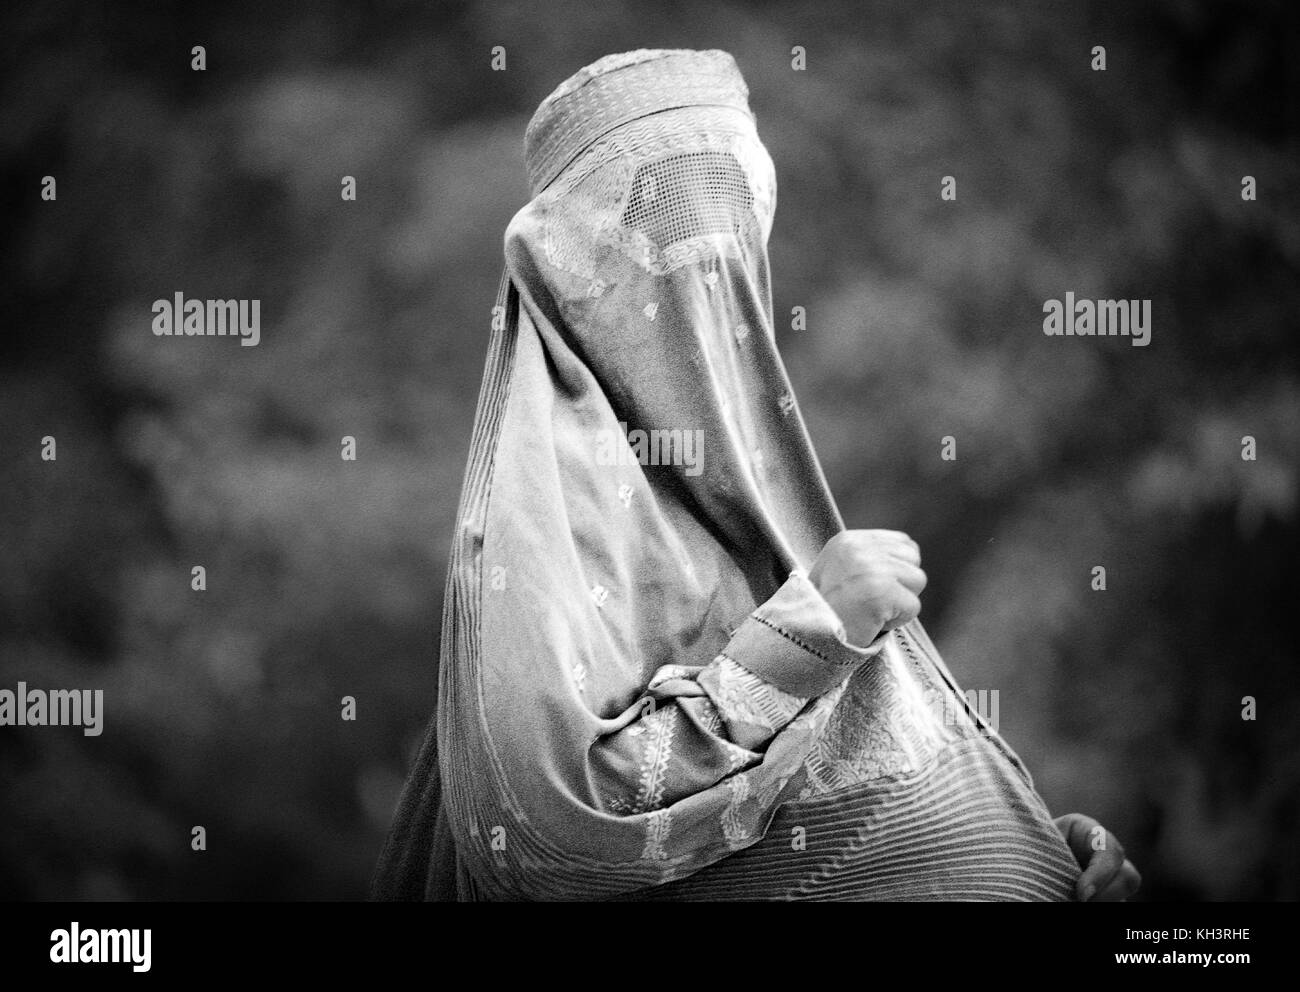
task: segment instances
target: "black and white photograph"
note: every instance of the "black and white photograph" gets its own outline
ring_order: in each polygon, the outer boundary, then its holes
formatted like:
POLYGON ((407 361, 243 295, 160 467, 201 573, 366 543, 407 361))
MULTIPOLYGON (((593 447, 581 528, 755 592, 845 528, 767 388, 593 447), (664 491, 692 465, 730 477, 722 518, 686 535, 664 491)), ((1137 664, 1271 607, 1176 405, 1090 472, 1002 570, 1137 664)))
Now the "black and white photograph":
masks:
MULTIPOLYGON (((1285 0, 662 0, 146 4, 39 0, 0 12, 4 360, 0 365, 0 897, 29 927, 0 939, 4 957, 44 978, 186 981, 207 969, 167 928, 325 927, 340 937, 486 918, 459 903, 574 904, 553 926, 712 926, 677 909, 592 908, 599 903, 836 903, 816 919, 906 942, 925 926, 977 943, 983 928, 1008 926, 1081 975, 1203 974, 1229 984, 1281 963, 1277 905, 1300 899, 1300 582, 1300 7, 1285 0), (1107 909, 982 909, 970 903, 1126 903, 1107 909)), ((548 912, 516 906, 512 925, 543 926, 548 912)), ((781 926, 812 927, 812 909, 787 908, 781 926)))

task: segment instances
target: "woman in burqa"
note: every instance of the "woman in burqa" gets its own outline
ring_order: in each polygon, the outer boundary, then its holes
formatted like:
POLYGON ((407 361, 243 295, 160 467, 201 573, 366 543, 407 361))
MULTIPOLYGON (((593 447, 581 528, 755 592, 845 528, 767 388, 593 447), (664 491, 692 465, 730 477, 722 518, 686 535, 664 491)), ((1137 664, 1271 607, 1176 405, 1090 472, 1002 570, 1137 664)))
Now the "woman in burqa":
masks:
POLYGON ((526 132, 525 153, 533 199, 512 219, 452 551, 444 604, 437 711, 408 782, 374 880, 376 899, 699 899, 1050 900, 1126 898, 1138 880, 1114 837, 1083 816, 1052 820, 1021 761, 963 697, 917 619, 923 577, 916 545, 897 531, 846 531, 812 448, 774 339, 766 247, 777 193, 773 165, 757 135, 742 76, 726 52, 661 50, 607 56, 563 82, 539 107, 526 132))

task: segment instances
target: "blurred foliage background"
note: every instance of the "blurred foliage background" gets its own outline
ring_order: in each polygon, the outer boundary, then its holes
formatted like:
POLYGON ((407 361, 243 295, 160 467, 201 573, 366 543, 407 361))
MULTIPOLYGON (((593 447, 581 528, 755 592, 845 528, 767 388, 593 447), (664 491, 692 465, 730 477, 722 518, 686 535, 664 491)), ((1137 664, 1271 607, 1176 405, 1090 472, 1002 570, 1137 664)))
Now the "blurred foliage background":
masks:
POLYGON ((0 895, 12 898, 361 898, 409 761, 433 706, 442 582, 508 219, 526 201, 521 136, 531 110, 565 76, 605 53, 640 47, 726 48, 740 62, 781 186, 771 253, 778 334, 815 440, 849 525, 902 528, 920 540, 931 579, 923 616, 959 680, 1000 692, 1000 721, 1054 812, 1088 811, 1119 834, 1145 876, 1145 899, 1295 899, 1299 893, 1300 697, 1296 665, 1300 174, 1296 11, 1288 2, 1085 2, 503 3, 147 4, 65 1, 7 6, 0 16, 4 335, 0 342, 0 687, 104 687, 107 713, 101 738, 70 729, 0 729, 0 895), (262 299, 262 344, 152 335, 150 304, 174 294, 262 299), (1043 336, 1042 302, 1064 296, 1152 299, 1153 343, 1043 336), (208 592, 190 591, 191 565, 208 568, 208 592), (340 200, 341 176, 358 177, 358 202, 340 200), (958 201, 939 200, 941 176, 957 177, 958 201), (358 438, 358 461, 339 459, 342 435, 358 438), (790 71, 791 46, 806 46, 808 71, 790 71), (1256 176, 1259 201, 1241 201, 1241 176, 1256 176), (958 438, 957 462, 939 459, 942 436, 958 438), (58 201, 40 201, 43 175, 58 179, 58 201), (207 827, 208 851, 190 851, 194 824, 207 827), (340 720, 341 696, 357 698, 357 722, 340 720), (493 45, 506 46, 507 71, 489 71, 493 45), (57 463, 38 456, 45 434, 57 437, 57 463), (1258 461, 1241 460, 1244 434, 1258 438, 1258 461), (206 46, 207 71, 190 70, 192 46, 206 46), (791 307, 807 307, 807 330, 790 330, 791 307), (1089 69, 1095 44, 1107 47, 1107 71, 1089 69), (1107 591, 1089 586, 1095 564, 1107 566, 1107 591), (1258 720, 1241 720, 1244 695, 1258 699, 1258 720))

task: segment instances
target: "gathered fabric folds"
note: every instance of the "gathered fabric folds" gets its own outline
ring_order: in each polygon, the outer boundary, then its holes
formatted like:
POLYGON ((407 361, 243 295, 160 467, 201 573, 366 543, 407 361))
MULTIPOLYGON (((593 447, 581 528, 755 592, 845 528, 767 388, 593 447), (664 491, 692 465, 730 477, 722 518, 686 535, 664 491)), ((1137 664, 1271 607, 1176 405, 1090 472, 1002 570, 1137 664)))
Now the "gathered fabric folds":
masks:
POLYGON ((392 899, 1069 899, 1079 871, 1019 759, 964 698, 917 620, 858 647, 805 574, 827 540, 843 528, 775 344, 766 247, 777 197, 773 165, 758 136, 742 77, 729 54, 656 49, 609 56, 573 75, 541 104, 524 138, 532 199, 510 222, 444 601, 437 712, 407 784, 375 877, 374 897, 392 899))

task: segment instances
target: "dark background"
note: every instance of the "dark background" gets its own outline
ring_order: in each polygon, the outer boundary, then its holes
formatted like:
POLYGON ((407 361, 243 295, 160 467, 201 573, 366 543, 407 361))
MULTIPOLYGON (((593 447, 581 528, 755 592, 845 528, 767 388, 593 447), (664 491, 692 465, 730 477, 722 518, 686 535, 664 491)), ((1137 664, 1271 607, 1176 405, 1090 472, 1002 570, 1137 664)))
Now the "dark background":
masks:
POLYGON ((526 200, 521 139, 530 111, 564 77, 603 54, 640 47, 724 48, 737 56, 780 181, 771 252, 778 335, 815 441, 850 526, 904 528, 920 541, 931 580, 922 615, 960 681, 999 691, 1001 730, 1029 764, 1051 809, 1093 813, 1124 839, 1153 900, 1295 899, 1299 893, 1300 695, 1296 677, 1300 155, 1295 4, 1278 2, 982 3, 346 3, 112 4, 72 0, 7 6, 1 15, 0 194, 4 198, 0 412, 0 688, 104 688, 105 733, 90 739, 75 728, 0 728, 0 898, 360 898, 410 758, 432 708, 444 571, 508 220, 526 200), (262 300, 262 343, 153 336, 151 302, 175 294, 262 300), (1153 342, 1043 336, 1042 303, 1065 295, 1152 300, 1153 342), (190 590, 191 565, 208 568, 208 592, 190 590), (358 202, 340 200, 341 176, 358 178, 358 202), (1241 176, 1256 176, 1259 201, 1241 201, 1241 176), (341 436, 357 437, 358 461, 340 460, 341 436), (340 720, 341 696, 357 697, 358 721, 340 720), (956 176, 958 201, 940 201, 942 176, 956 176), (58 179, 58 201, 39 199, 43 175, 58 179), (507 71, 489 71, 493 45, 506 46, 507 71), (808 71, 791 71, 791 46, 807 48, 808 71), (58 462, 39 459, 45 434, 57 437, 58 462), (957 438, 957 462, 939 459, 942 436, 957 438), (207 827, 208 851, 190 850, 194 824, 207 827), (190 70, 192 46, 206 46, 208 70, 190 70), (1108 70, 1091 71, 1092 46, 1106 46, 1108 70), (807 307, 807 330, 790 330, 791 307, 807 307), (1258 439, 1258 461, 1241 460, 1244 434, 1258 439), (1241 720, 1244 695, 1257 698, 1258 720, 1241 720), (1107 591, 1089 585, 1096 564, 1108 568, 1107 591))

